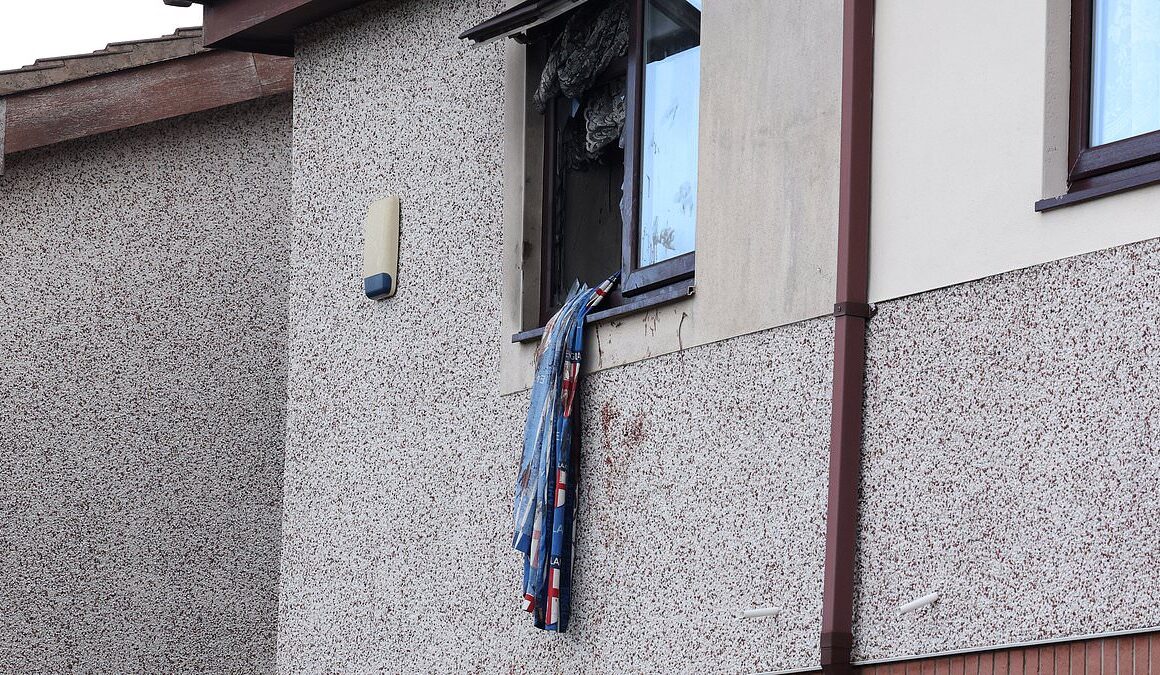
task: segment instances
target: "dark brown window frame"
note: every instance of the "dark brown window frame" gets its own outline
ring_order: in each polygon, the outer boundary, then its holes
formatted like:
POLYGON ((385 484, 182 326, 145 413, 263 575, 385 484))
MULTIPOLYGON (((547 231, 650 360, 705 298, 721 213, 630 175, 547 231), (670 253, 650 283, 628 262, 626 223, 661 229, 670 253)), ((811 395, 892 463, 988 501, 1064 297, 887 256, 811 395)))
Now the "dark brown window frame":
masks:
POLYGON ((626 107, 625 147, 632 150, 632 160, 626 154, 625 175, 625 192, 628 196, 630 219, 623 224, 622 247, 622 262, 620 290, 624 296, 629 297, 692 278, 695 270, 695 251, 644 267, 639 266, 640 242, 641 134, 643 125, 644 79, 644 41, 645 3, 649 0, 631 0, 631 33, 629 43, 626 91, 630 93, 626 107))
POLYGON ((1160 130, 1097 146, 1090 145, 1093 18, 1095 0, 1072 0, 1071 41, 1070 116, 1068 190, 1064 195, 1037 201, 1035 210, 1041 212, 1160 182, 1160 130))
MULTIPOLYGON (((623 70, 626 77, 625 168, 624 186, 630 219, 622 224, 620 283, 604 302, 603 309, 587 316, 590 323, 645 310, 693 295, 695 271, 695 251, 647 266, 639 266, 640 190, 644 63, 644 16, 646 0, 630 0, 631 30, 626 59, 610 67, 609 72, 623 70)), ((554 205, 557 120, 551 106, 544 122, 544 149, 541 250, 538 326, 513 335, 514 343, 538 339, 551 313, 550 303, 553 280, 555 211, 554 205)), ((530 64, 541 62, 544 54, 534 54, 536 49, 544 50, 543 41, 537 46, 533 40, 558 26, 564 15, 541 28, 528 32, 530 64)))

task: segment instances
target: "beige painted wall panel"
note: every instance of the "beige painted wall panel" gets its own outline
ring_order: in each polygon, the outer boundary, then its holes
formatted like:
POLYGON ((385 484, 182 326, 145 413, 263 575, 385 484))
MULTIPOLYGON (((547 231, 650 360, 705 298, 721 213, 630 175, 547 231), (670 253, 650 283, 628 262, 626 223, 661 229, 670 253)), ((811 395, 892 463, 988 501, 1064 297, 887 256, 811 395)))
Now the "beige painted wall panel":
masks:
POLYGON ((1066 126, 1058 123, 1067 108, 1066 68, 1058 67, 1068 48, 1067 23, 1059 14, 1068 12, 1066 0, 1008 2, 993 0, 968 3, 897 0, 877 5, 876 32, 871 288, 873 301, 894 298, 1088 252, 1160 236, 1160 187, 1154 186, 1042 214, 1035 213, 1033 205, 1051 185, 1058 187, 1060 168, 1051 163, 1065 162, 1066 126))
POLYGON ((840 132, 841 46, 841 3, 836 0, 783 2, 739 0, 705 3, 703 19, 702 86, 697 249, 698 344, 829 313, 834 297, 840 132))
MULTIPOLYGON (((678 351, 694 344, 694 297, 647 310, 593 324, 585 337, 585 357, 583 365, 585 372, 595 372, 678 351)), ((530 388, 534 373, 535 352, 538 341, 511 343, 509 337, 512 333, 505 330, 502 334, 501 392, 505 394, 517 392, 530 388)), ((505 316, 510 310, 505 304, 505 316)))
POLYGON ((518 391, 529 386, 532 377, 533 355, 525 350, 521 344, 512 343, 509 337, 523 329, 524 315, 531 316, 538 304, 537 297, 528 298, 523 292, 525 281, 525 264, 533 268, 539 268, 539 256, 525 260, 525 254, 538 250, 539 242, 528 241, 534 228, 525 228, 525 187, 529 182, 525 175, 525 149, 523 128, 525 123, 524 86, 526 49, 512 41, 505 50, 504 82, 505 92, 504 106, 503 207, 502 289, 503 297, 500 333, 501 337, 500 352, 501 357, 500 386, 504 393, 518 391))

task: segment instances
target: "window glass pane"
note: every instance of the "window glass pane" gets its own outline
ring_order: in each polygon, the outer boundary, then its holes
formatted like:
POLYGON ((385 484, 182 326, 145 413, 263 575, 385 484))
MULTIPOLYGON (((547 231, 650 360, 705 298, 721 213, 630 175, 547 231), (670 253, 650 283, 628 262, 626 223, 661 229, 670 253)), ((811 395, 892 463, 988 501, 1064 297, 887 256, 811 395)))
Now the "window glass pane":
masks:
POLYGON ((697 143, 700 65, 700 0, 650 0, 646 2, 642 125, 639 265, 647 266, 694 250, 697 182, 697 143))
POLYGON ((1091 132, 1090 142, 1093 147, 1160 129, 1160 0, 1094 0, 1092 71, 1091 132))

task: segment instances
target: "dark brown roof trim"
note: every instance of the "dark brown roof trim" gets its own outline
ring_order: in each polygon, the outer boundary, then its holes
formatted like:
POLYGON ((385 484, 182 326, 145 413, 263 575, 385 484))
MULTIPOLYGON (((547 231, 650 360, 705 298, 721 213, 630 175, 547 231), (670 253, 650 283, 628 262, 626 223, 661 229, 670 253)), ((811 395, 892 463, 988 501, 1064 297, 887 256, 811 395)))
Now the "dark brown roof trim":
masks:
POLYGON ((189 56, 17 93, 3 98, 6 110, 3 135, 3 155, 112 131, 291 91, 293 79, 293 59, 224 51, 206 51, 189 56))
POLYGON ((207 47, 292 57, 294 51, 294 33, 300 28, 360 4, 367 0, 219 0, 205 4, 203 15, 207 47))
POLYGON ((553 19, 583 4, 589 0, 526 0, 460 34, 458 38, 470 40, 476 43, 484 43, 511 36, 518 36, 529 29, 553 19))

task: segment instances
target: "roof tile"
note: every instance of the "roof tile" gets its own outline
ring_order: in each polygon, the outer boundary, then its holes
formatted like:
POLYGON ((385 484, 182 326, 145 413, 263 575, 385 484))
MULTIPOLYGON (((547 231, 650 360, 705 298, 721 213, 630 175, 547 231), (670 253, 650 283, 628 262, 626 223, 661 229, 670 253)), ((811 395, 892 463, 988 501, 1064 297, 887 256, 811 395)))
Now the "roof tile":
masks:
POLYGON ((0 96, 51 86, 75 80, 97 76, 154 63, 187 56, 204 51, 201 27, 178 28, 173 34, 155 38, 132 41, 110 43, 103 49, 89 53, 37 59, 34 63, 17 69, 0 71, 0 96))

